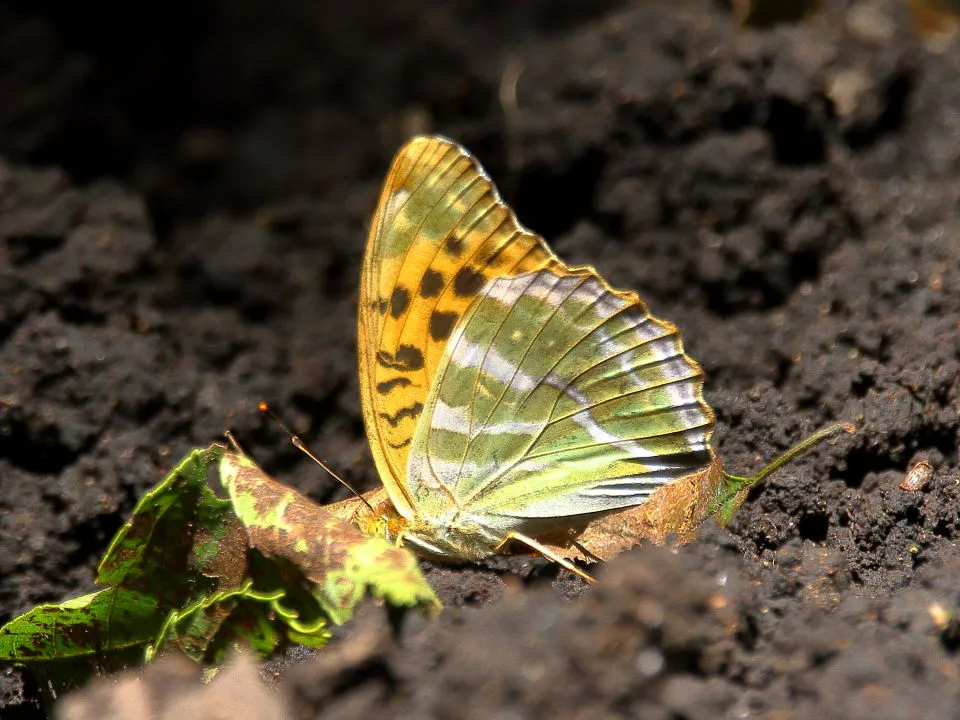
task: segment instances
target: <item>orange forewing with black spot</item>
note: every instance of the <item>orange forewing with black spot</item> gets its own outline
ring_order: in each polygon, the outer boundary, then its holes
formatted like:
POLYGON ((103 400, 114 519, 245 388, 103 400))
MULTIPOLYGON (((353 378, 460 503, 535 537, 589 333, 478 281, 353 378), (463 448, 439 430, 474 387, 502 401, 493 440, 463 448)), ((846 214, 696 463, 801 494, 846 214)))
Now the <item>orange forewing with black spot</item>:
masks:
POLYGON ((501 278, 549 267, 565 268, 538 236, 523 228, 500 198, 492 182, 472 156, 460 146, 441 137, 415 137, 396 155, 381 194, 365 252, 360 291, 359 354, 361 398, 367 432, 380 476, 396 508, 406 516, 411 506, 405 483, 410 444, 444 347, 461 316, 490 278, 501 278))

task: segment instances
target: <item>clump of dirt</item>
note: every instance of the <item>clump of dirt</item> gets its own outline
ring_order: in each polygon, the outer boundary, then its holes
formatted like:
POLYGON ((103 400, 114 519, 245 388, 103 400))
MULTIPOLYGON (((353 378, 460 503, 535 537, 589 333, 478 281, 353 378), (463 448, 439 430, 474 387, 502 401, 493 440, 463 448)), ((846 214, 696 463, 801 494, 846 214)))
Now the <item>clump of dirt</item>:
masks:
MULTIPOLYGON (((859 429, 781 471, 753 495, 726 530, 708 525, 701 540, 677 552, 642 547, 599 570, 601 586, 590 590, 539 560, 498 559, 479 567, 430 569, 430 578, 450 608, 436 624, 409 621, 398 635, 381 628, 378 612, 343 629, 332 647, 312 660, 296 653, 273 665, 299 717, 367 717, 386 706, 398 717, 745 717, 763 715, 948 718, 960 700, 960 491, 957 449, 960 436, 960 71, 957 48, 928 47, 896 0, 835 2, 806 23, 744 30, 729 9, 704 4, 488 3, 480 16, 465 2, 426 15, 421 5, 252 3, 144 6, 155 22, 108 35, 70 11, 2 10, 0 145, 0 436, 0 619, 89 589, 97 559, 140 495, 191 447, 210 443, 229 426, 267 470, 324 502, 342 496, 254 410, 266 398, 348 481, 374 483, 356 397, 354 304, 365 229, 388 159, 406 133, 422 128, 452 136, 477 153, 526 224, 543 233, 567 261, 594 265, 616 286, 636 288, 655 312, 680 326, 689 352, 707 371, 706 397, 719 416, 719 453, 741 475, 828 421, 853 421, 859 429), (919 459, 936 469, 926 491, 906 494, 896 485, 919 459)), ((0 679, 3 717, 42 718, 29 676, 17 671, 0 679)))
POLYGON ((679 554, 649 547, 612 564, 601 573, 601 584, 568 603, 553 590, 544 587, 511 592, 493 605, 412 632, 403 646, 391 645, 384 633, 378 642, 364 641, 365 628, 345 638, 339 650, 292 669, 288 683, 297 707, 312 707, 309 717, 365 717, 389 703, 393 717, 546 717, 687 718, 773 716, 879 718, 908 717, 918 707, 943 709, 936 716, 947 717, 957 690, 948 690, 955 663, 947 636, 931 619, 927 609, 939 593, 927 584, 935 573, 919 572, 920 587, 895 592, 887 598, 867 600, 852 593, 850 573, 834 550, 798 545, 782 565, 758 584, 756 567, 745 569, 741 555, 717 532, 703 542, 679 554), (781 616, 787 597, 795 608, 781 616))

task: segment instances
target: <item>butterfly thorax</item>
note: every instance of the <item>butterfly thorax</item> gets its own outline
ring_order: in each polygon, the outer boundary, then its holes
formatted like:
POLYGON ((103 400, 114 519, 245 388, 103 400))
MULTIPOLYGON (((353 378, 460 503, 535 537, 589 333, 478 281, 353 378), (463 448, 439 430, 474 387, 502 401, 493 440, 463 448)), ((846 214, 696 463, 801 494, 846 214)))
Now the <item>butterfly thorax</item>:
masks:
POLYGON ((366 505, 359 506, 353 517, 353 522, 362 530, 369 535, 382 537, 394 542, 407 524, 407 520, 397 512, 394 506, 388 499, 372 506, 366 505))
POLYGON ((476 561, 494 554, 503 542, 502 538, 480 524, 462 515, 455 517, 438 519, 432 518, 419 518, 402 530, 399 538, 402 544, 408 545, 418 553, 440 561, 453 562, 463 562, 476 561))
POLYGON ((498 535, 460 512, 448 512, 442 517, 430 517, 422 516, 409 520, 400 514, 391 502, 387 501, 374 507, 373 513, 366 509, 355 516, 355 523, 367 533, 383 537, 392 542, 410 547, 419 554, 439 561, 454 562, 475 561, 494 554, 503 541, 498 535))

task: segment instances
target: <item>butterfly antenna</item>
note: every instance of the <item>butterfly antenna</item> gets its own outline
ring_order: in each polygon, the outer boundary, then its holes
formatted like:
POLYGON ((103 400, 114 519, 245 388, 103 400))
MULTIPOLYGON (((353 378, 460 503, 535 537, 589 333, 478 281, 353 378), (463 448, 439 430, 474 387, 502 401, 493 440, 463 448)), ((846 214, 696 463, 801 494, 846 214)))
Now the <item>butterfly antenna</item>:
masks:
MULTIPOLYGON (((289 435, 292 445, 310 458, 330 475, 344 486, 368 507, 371 511, 375 511, 368 501, 353 487, 336 473, 307 447, 297 435, 291 431, 289 427, 279 418, 265 402, 262 401, 258 403, 258 409, 261 413, 266 415, 289 435)), ((229 436, 228 436, 232 443, 236 442, 229 436)))
POLYGON ((717 506, 713 513, 719 525, 725 525, 744 501, 750 489, 756 486, 768 476, 803 453, 818 445, 830 437, 841 431, 851 434, 856 433, 856 427, 851 423, 837 423, 821 429, 796 444, 751 476, 739 476, 724 472, 725 487, 717 506))

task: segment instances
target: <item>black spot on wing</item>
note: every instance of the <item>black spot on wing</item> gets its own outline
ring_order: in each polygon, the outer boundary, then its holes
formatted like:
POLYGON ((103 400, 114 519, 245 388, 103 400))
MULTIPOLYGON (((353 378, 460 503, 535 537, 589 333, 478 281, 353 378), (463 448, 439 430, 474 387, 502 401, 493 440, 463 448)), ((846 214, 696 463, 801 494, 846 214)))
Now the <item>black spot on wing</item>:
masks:
POLYGON ((408 345, 401 345, 398 349, 396 354, 394 355, 382 350, 378 352, 376 357, 377 363, 384 367, 404 371, 410 371, 422 369, 424 365, 424 360, 422 352, 414 346, 408 345))
POLYGON ((372 307, 378 312, 382 315, 386 313, 388 306, 388 302, 383 299, 372 302, 372 307))
POLYGON ((394 449, 400 449, 407 446, 411 444, 411 438, 408 438, 398 443, 388 442, 389 446, 394 449))
POLYGON ((439 272, 428 269, 424 274, 421 283, 419 293, 422 298, 429 298, 438 297, 444 286, 443 276, 439 272))
POLYGON ((410 295, 408 291, 401 286, 397 286, 392 293, 390 301, 390 312, 392 317, 396 319, 402 315, 409 305, 410 299, 410 295))
POLYGON ((453 288, 456 295, 464 297, 477 295, 484 284, 486 279, 482 272, 468 266, 465 266, 459 270, 454 279, 453 288))
POLYGON ((446 240, 444 244, 444 251, 449 255, 458 258, 463 251, 464 245, 464 240, 451 234, 446 240))
POLYGON ((398 349, 395 357, 396 361, 405 367, 410 370, 418 370, 424 368, 424 358, 422 352, 416 347, 409 345, 401 345, 398 349))
POLYGON ((394 428, 405 418, 409 417, 414 418, 419 416, 423 409, 422 403, 416 401, 413 405, 401 408, 397 412, 392 415, 385 413, 381 413, 378 415, 394 428))
POLYGON ((390 393, 394 388, 401 387, 407 387, 413 383, 408 378, 402 377, 398 377, 378 383, 377 382, 376 389, 379 393, 390 393))
POLYGON ((454 312, 444 312, 435 310, 431 315, 429 330, 431 338, 436 341, 442 341, 449 338, 456 322, 458 318, 458 314, 454 312))

